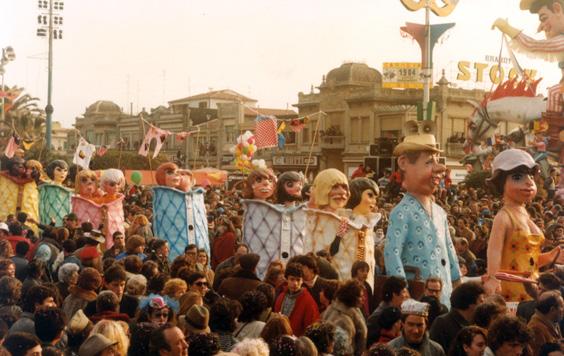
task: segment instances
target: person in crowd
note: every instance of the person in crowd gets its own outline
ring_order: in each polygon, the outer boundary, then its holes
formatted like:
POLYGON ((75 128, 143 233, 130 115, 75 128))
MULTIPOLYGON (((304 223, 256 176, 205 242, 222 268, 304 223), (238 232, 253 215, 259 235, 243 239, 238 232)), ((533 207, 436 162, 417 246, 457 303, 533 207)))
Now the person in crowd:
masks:
POLYGON ((317 260, 311 255, 299 255, 294 257, 291 261, 298 263, 302 265, 303 273, 303 283, 304 287, 308 290, 318 306, 321 310, 320 293, 326 284, 327 285, 328 280, 324 278, 319 276, 319 270, 317 260))
POLYGON ((200 294, 203 299, 210 290, 210 286, 204 274, 200 272, 191 272, 185 280, 188 286, 188 290, 200 294))
POLYGON ((232 223, 227 217, 223 216, 216 220, 216 230, 217 236, 213 239, 212 248, 212 258, 211 265, 214 269, 223 262, 234 255, 236 252, 237 237, 235 233, 235 228, 232 223))
POLYGON ((368 318, 372 312, 374 308, 373 303, 373 293, 372 288, 368 282, 367 283, 367 279, 369 272, 369 265, 364 261, 355 261, 352 266, 351 271, 351 277, 356 280, 360 282, 364 289, 363 293, 364 299, 362 304, 361 309, 365 318, 368 318))
POLYGON ((103 255, 104 259, 111 257, 111 258, 115 258, 122 253, 125 252, 125 235, 120 230, 116 231, 112 234, 113 241, 113 245, 110 248, 105 251, 103 255))
POLYGON ((188 287, 185 281, 179 278, 172 278, 166 282, 162 292, 163 295, 175 300, 179 301, 182 295, 184 295, 187 291, 188 287))
POLYGON ((159 295, 149 295, 140 302, 137 317, 136 319, 138 323, 143 322, 150 322, 155 324, 159 327, 164 325, 167 323, 176 323, 176 316, 174 310, 178 308, 176 303, 167 297, 163 297, 159 295))
POLYGON ((444 350, 450 350, 450 344, 457 334, 462 328, 471 324, 474 318, 474 314, 476 306, 484 302, 485 291, 481 285, 474 283, 463 283, 456 287, 453 291, 450 297, 451 310, 446 314, 437 317, 431 326, 430 331, 430 338, 440 344, 444 350))
POLYGON ((562 336, 559 324, 561 322, 564 315, 564 301, 560 292, 558 291, 546 291, 540 295, 537 301, 535 314, 532 317, 527 325, 534 335, 531 345, 534 353, 536 355, 540 353, 540 349, 544 344, 560 342, 562 336))
POLYGON ((265 322, 261 321, 260 318, 262 314, 267 307, 267 299, 264 293, 256 291, 247 291, 239 298, 242 308, 240 315, 238 317, 238 323, 237 327, 233 333, 234 338, 240 341, 246 338, 258 338, 260 335, 265 325, 265 322))
POLYGON ((277 293, 281 292, 286 282, 284 275, 285 269, 283 264, 274 261, 268 267, 264 277, 263 282, 270 285, 275 289, 277 293))
POLYGON ((69 294, 70 287, 76 286, 78 279, 80 267, 74 263, 65 263, 59 267, 57 274, 58 278, 58 282, 55 284, 63 301, 69 294))
POLYGON ((124 313, 120 313, 120 301, 118 296, 114 292, 109 290, 106 290, 99 293, 96 299, 96 309, 94 314, 89 317, 95 324, 101 320, 109 320, 129 322, 129 316, 124 313))
POLYGON ((151 242, 151 253, 149 259, 156 262, 158 266, 159 271, 163 273, 170 274, 169 257, 170 249, 168 241, 160 239, 156 239, 151 242))
POLYGON ((441 279, 437 277, 431 276, 425 280, 424 294, 422 295, 429 297, 434 297, 439 301, 440 305, 440 313, 438 314, 443 314, 448 312, 448 308, 444 304, 440 303, 440 298, 442 291, 442 286, 443 284, 441 279))
POLYGON ((190 355, 215 355, 220 352, 218 337, 214 334, 208 333, 203 334, 195 334, 191 335, 186 339, 189 344, 189 351, 190 355))
MULTIPOLYGON (((40 259, 33 259, 28 266, 28 271, 27 276, 22 285, 22 294, 26 294, 27 290, 28 290, 32 287, 36 286, 40 286, 44 281, 45 274, 46 270, 46 265, 44 261, 40 259)), ((11 276, 15 278, 15 264, 14 267, 14 275, 11 276)))
POLYGON ((447 356, 482 356, 487 346, 487 330, 476 326, 470 325, 463 328, 457 333, 456 337, 452 342, 447 356))
POLYGON ((56 295, 53 289, 43 286, 37 286, 31 288, 26 294, 22 296, 22 312, 21 317, 10 327, 9 334, 17 332, 23 332, 35 335, 35 330, 34 313, 38 310, 51 307, 58 307, 55 301, 56 295))
POLYGON ((205 250, 199 248, 198 251, 197 259, 197 263, 203 268, 202 272, 205 274, 207 279, 211 286, 213 284, 215 276, 215 272, 213 270, 210 266, 209 256, 205 250))
POLYGON ((532 340, 532 333, 527 328, 525 324, 517 318, 512 316, 503 316, 494 321, 488 330, 487 337, 487 346, 484 356, 522 355, 527 348, 527 346, 532 340))
POLYGON ((85 267, 80 273, 78 278, 77 285, 69 288, 69 294, 64 300, 62 308, 68 319, 72 318, 75 312, 81 309, 85 309, 88 303, 95 302, 97 295, 97 291, 102 284, 102 277, 96 269, 89 267, 85 267))
MULTIPOLYGON (((562 283, 560 279, 553 273, 549 272, 545 272, 539 275, 538 282, 538 294, 542 294, 543 292, 553 290, 560 291, 562 283)), ((535 312, 536 308, 536 299, 519 302, 517 309, 517 316, 522 317, 527 323, 532 316, 535 312)))
POLYGON ((125 251, 116 256, 115 259, 119 261, 130 255, 135 255, 139 257, 143 261, 148 257, 144 253, 146 242, 142 236, 138 235, 131 235, 126 239, 125 246, 125 251))
POLYGON ((491 323, 499 317, 505 315, 507 311, 506 307, 493 302, 486 302, 478 305, 475 309, 474 313, 473 324, 487 330, 490 327, 491 323))
POLYGON ((236 266, 239 264, 239 259, 241 256, 250 253, 247 245, 239 243, 234 246, 234 254, 216 266, 215 271, 215 276, 213 285, 213 289, 217 290, 221 284, 221 283, 226 276, 226 271, 232 270, 236 266))
MULTIPOLYGON (((131 318, 135 317, 139 301, 134 297, 125 294, 126 278, 126 272, 119 264, 115 264, 104 271, 103 284, 103 289, 114 292, 118 299, 120 304, 119 311, 121 313, 127 314, 131 318)), ((86 307, 84 311, 87 316, 93 315, 96 311, 96 302, 90 302, 86 307)))
POLYGON ((21 241, 16 244, 15 251, 15 255, 11 258, 15 265, 16 269, 15 275, 19 280, 23 282, 27 275, 27 270, 29 262, 25 255, 28 253, 30 246, 25 242, 21 241))
POLYGON ((445 353, 441 345, 429 338, 427 331, 428 327, 427 322, 427 314, 428 304, 412 300, 408 300, 402 304, 402 316, 403 326, 402 335, 388 343, 396 350, 407 347, 418 352, 423 356, 444 356, 445 353))
POLYGON ((15 263, 10 259, 6 258, 4 259, 0 259, 0 278, 4 276, 16 277, 16 268, 15 263))
POLYGON ((355 355, 362 355, 366 346, 367 334, 367 330, 364 318, 360 309, 364 300, 364 287, 358 280, 348 280, 337 290, 336 297, 321 317, 323 321, 331 322, 346 331, 353 347, 353 351, 355 355))
POLYGON ((315 346, 319 354, 324 355, 330 355, 334 353, 335 335, 336 329, 335 325, 329 322, 316 322, 306 328, 304 336, 305 336, 311 340, 315 346))
POLYGON ((147 279, 142 275, 136 275, 129 278, 126 283, 125 294, 132 297, 137 299, 139 301, 141 297, 145 295, 147 291, 147 279))
POLYGON ((224 279, 219 287, 217 291, 220 295, 233 299, 237 299, 246 292, 255 290, 258 285, 262 283, 262 282, 255 272, 260 259, 260 255, 253 253, 243 255, 239 257, 239 264, 240 268, 234 272, 232 276, 224 279))
POLYGON ((20 332, 16 332, 8 336, 4 341, 2 345, 12 356, 37 356, 42 354, 41 342, 35 335, 27 333, 20 332))
POLYGON ((128 324, 122 321, 118 321, 108 320, 104 319, 96 323, 93 328, 91 332, 93 334, 99 334, 104 336, 113 342, 116 342, 115 347, 116 352, 117 350, 117 355, 127 355, 130 343, 128 334, 129 329, 128 324))
POLYGON ((105 336, 101 334, 97 333, 92 333, 79 348, 78 356, 109 356, 120 355, 117 346, 117 341, 110 340, 105 336))
POLYGON ((265 283, 261 283, 261 284, 257 286, 256 290, 264 294, 267 300, 267 306, 261 315, 260 320, 266 323, 276 315, 279 315, 273 312, 273 307, 275 302, 276 296, 276 292, 274 288, 270 285, 265 283))
POLYGON ((180 316, 178 325, 187 337, 191 335, 207 333, 210 333, 209 322, 209 310, 205 306, 197 305, 193 305, 185 314, 180 316))
POLYGON ((377 323, 379 335, 379 339, 374 344, 386 344, 392 340, 400 336, 402 327, 402 317, 401 310, 396 307, 386 307, 382 312, 378 318, 377 323))
POLYGON ((35 334, 39 339, 41 341, 42 347, 54 346, 61 341, 66 324, 66 319, 65 315, 61 309, 54 307, 47 307, 49 308, 37 309, 34 315, 35 326, 35 334))
POLYGON ((184 333, 177 327, 170 323, 166 323, 162 325, 151 334, 150 349, 152 355, 165 356, 188 356, 188 343, 186 342, 184 333))
POLYGON ((406 280, 399 277, 392 276, 386 279, 382 287, 382 300, 378 306, 367 320, 367 330, 368 328, 367 341, 369 346, 378 340, 378 325, 377 321, 379 316, 384 309, 388 307, 395 307, 401 309, 403 302, 407 300, 409 297, 408 285, 406 280))
POLYGON ((265 325, 260 335, 260 336, 267 344, 271 344, 274 340, 284 335, 291 336, 293 335, 289 319, 285 315, 275 314, 265 325))
POLYGON ((261 339, 245 339, 235 344, 232 350, 232 353, 241 356, 267 356, 272 355, 271 351, 269 350, 269 346, 266 342, 261 339))
POLYGON ((290 263, 286 266, 285 277, 288 283, 287 287, 280 293, 275 302, 274 311, 282 314, 286 316, 290 319, 290 323, 295 336, 302 336, 306 327, 319 319, 319 313, 317 305, 315 301, 307 289, 302 287, 303 281, 303 268, 301 264, 295 263, 290 263))
POLYGON ((9 276, 5 276, 0 279, 0 315, 11 314, 18 318, 19 318, 22 313, 22 309, 17 304, 19 303, 21 296, 22 284, 18 279, 9 276))
POLYGON ((220 348, 223 352, 229 352, 238 341, 233 337, 233 333, 237 327, 236 317, 238 317, 232 307, 232 302, 226 298, 221 298, 213 304, 210 309, 210 315, 209 326, 212 332, 218 335, 220 348))

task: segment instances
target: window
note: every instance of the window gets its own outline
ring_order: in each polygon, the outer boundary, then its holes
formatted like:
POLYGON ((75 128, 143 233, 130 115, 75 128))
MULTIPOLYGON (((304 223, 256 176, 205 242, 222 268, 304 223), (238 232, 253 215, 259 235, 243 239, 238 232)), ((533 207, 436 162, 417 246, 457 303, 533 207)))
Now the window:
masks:
POLYGON ((284 133, 284 134, 286 138, 286 144, 296 144, 296 133, 292 131, 284 133))
POLYGON ((305 126, 302 131, 302 143, 306 144, 309 143, 310 143, 310 128, 307 126, 305 126))
POLYGON ((351 143, 360 143, 362 135, 361 130, 362 132, 361 123, 361 118, 357 117, 352 117, 350 118, 351 138, 351 143))
POLYGON ((208 105, 207 101, 202 101, 198 103, 198 108, 204 109, 208 107, 208 105))
POLYGON ((234 125, 227 125, 224 127, 225 133, 225 139, 226 143, 233 143, 233 145, 236 141, 236 133, 237 135, 234 125))
POLYGON ((370 117, 366 116, 364 116, 360 118, 360 142, 364 144, 369 144, 370 142, 371 135, 370 126, 370 117))

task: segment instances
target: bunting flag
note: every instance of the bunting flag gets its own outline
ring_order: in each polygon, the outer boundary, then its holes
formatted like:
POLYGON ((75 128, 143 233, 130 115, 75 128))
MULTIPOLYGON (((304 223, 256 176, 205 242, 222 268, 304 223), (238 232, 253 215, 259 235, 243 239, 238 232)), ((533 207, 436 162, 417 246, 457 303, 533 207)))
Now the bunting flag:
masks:
POLYGON ((296 119, 292 119, 290 122, 290 127, 293 132, 298 133, 302 131, 305 125, 307 118, 306 116, 303 120, 296 119))
POLYGON ((85 169, 88 169, 92 157, 96 151, 96 147, 88 142, 82 137, 81 137, 73 158, 73 163, 80 166, 85 169))
POLYGON ((99 147, 98 147, 96 151, 96 155, 100 157, 104 156, 107 152, 108 150, 107 146, 103 145, 99 147))
POLYGON ((187 131, 189 132, 183 132, 177 133, 175 134, 175 138, 177 142, 185 142, 183 141, 193 133, 192 131, 187 131))
POLYGON ((18 143, 16 142, 18 141, 15 135, 12 135, 9 140, 4 153, 6 157, 11 158, 13 157, 16 151, 19 147, 18 143))
POLYGON ((278 132, 279 134, 283 132, 286 127, 286 123, 283 121, 282 121, 278 128, 277 134, 278 132))
POLYGON ((152 158, 156 158, 162 147, 167 137, 173 134, 169 131, 158 128, 152 125, 151 124, 140 147, 138 153, 143 156, 147 157, 149 150, 151 141, 154 139, 156 140, 156 144, 152 158))
POLYGON ((255 133, 255 137, 256 145, 258 149, 264 148, 268 148, 277 147, 278 143, 277 118, 273 116, 263 116, 259 115, 256 119, 255 133))
POLYGON ((547 111, 550 112, 561 112, 562 110, 562 97, 563 89, 561 85, 560 84, 552 87, 548 88, 548 96, 547 111))

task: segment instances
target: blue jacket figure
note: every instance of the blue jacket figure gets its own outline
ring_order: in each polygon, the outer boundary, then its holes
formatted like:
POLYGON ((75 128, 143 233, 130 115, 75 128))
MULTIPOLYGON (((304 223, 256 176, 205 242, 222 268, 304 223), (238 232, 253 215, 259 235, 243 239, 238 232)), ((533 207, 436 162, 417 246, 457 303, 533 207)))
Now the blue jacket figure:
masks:
POLYGON ((406 276, 404 266, 419 267, 423 279, 430 277, 439 277, 443 282, 441 297, 441 303, 450 306, 449 298, 453 288, 453 284, 457 285, 461 277, 458 260, 448 228, 447 213, 433 201, 433 194, 440 183, 446 168, 438 162, 440 150, 437 149, 434 136, 430 134, 414 134, 406 137, 394 150, 394 156, 398 157, 398 165, 403 175, 403 185, 407 192, 401 201, 391 212, 384 252, 385 264, 387 274, 412 279, 414 276, 406 276))

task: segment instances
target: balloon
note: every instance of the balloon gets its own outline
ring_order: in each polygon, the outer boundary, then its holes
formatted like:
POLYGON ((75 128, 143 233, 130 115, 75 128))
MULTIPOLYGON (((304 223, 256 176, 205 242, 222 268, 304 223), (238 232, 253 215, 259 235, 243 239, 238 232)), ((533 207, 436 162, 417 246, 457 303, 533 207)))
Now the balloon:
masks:
POLYGON ((131 174, 131 180, 135 185, 139 185, 141 183, 142 179, 142 174, 138 171, 133 171, 131 174))

